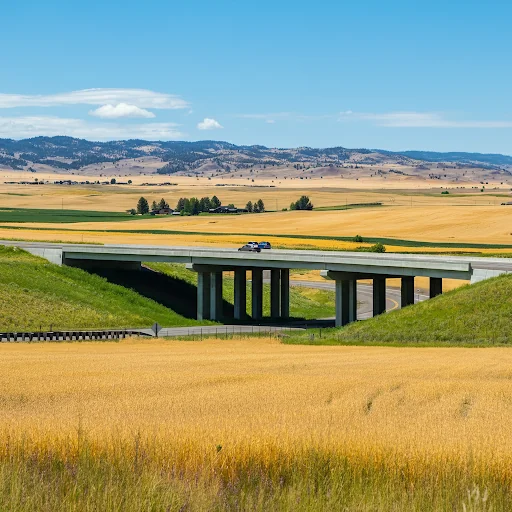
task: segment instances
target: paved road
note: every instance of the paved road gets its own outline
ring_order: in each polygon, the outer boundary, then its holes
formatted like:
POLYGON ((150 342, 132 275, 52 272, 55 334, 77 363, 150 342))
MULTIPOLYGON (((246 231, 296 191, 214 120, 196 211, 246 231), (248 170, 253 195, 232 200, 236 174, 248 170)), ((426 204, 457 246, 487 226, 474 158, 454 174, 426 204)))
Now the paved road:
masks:
MULTIPOLYGON (((182 336, 222 335, 250 333, 274 333, 294 331, 303 331, 304 327, 298 327, 282 325, 233 325, 219 325, 217 326, 199 326, 185 327, 163 328, 158 332, 159 336, 173 337, 182 336)), ((150 329, 139 329, 142 334, 152 335, 155 333, 150 329)))
MULTIPOLYGON (((364 319, 372 317, 373 313, 373 289, 372 285, 363 283, 358 283, 357 288, 358 308, 357 313, 358 319, 364 319)), ((386 292, 386 307, 387 311, 399 309, 401 304, 401 293, 400 289, 387 287, 386 292)), ((328 290, 334 291, 335 287, 335 283, 328 280, 324 282, 306 281, 300 281, 290 280, 291 286, 300 286, 310 288, 328 290)), ((430 298, 418 289, 415 294, 415 302, 421 302, 430 298)))

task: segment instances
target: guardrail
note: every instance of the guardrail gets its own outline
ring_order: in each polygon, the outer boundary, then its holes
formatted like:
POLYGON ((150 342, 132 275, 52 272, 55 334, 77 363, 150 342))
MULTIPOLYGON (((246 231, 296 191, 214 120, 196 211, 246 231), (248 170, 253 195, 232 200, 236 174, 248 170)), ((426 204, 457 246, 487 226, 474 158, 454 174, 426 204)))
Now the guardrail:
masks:
POLYGON ((88 330, 86 331, 53 331, 31 332, 0 332, 0 342, 30 342, 53 341, 81 341, 104 340, 110 340, 123 339, 130 336, 139 336, 144 334, 137 330, 88 330))

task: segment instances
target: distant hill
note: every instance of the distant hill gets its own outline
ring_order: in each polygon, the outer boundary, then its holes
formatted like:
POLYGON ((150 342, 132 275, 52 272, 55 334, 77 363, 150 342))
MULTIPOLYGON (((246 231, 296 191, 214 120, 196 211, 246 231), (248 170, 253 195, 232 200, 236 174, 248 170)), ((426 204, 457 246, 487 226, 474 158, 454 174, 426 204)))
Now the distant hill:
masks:
POLYGON ((128 159, 152 159, 151 171, 163 174, 185 173, 226 172, 249 169, 255 166, 294 168, 298 170, 317 168, 325 169, 350 165, 389 165, 417 167, 425 163, 459 163, 469 167, 474 166, 497 170, 512 166, 512 157, 498 154, 458 153, 441 153, 418 151, 393 152, 375 149, 350 149, 342 147, 320 148, 301 147, 295 148, 269 148, 261 145, 239 146, 225 142, 208 140, 192 142, 176 141, 152 141, 136 140, 95 142, 63 136, 53 137, 39 137, 21 140, 0 139, 0 168, 8 168, 16 170, 27 170, 82 171, 94 165, 97 172, 102 164, 113 163, 128 159))
POLYGON ((417 160, 432 162, 445 162, 483 165, 481 164, 496 166, 512 166, 512 156, 497 154, 468 153, 462 152, 440 152, 418 151, 391 152, 380 150, 375 150, 385 154, 405 156, 417 160))

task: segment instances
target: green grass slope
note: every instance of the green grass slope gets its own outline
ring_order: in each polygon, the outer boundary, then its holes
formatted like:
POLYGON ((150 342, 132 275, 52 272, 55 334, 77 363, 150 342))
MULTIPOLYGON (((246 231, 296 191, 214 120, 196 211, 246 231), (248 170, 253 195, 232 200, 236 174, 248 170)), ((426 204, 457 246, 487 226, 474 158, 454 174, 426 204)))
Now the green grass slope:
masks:
POLYGON ((446 344, 479 345, 506 344, 512 343, 512 275, 508 274, 457 289, 427 301, 360 322, 354 323, 340 329, 332 329, 290 337, 286 341, 292 343, 335 344, 350 343, 427 343, 439 345, 446 344))
POLYGON ((101 277, 76 268, 60 267, 15 248, 0 247, 0 331, 17 330, 106 328, 137 327, 149 327, 156 321, 165 326, 194 325, 196 321, 184 317, 156 302, 140 295, 133 290, 110 283, 101 277))

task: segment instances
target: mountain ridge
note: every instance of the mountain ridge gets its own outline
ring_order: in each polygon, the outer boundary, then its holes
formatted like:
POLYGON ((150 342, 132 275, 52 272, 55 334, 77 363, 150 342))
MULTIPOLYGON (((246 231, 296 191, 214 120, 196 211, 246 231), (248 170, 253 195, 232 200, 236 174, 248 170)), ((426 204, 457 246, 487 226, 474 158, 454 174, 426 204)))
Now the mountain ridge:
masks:
POLYGON ((192 172, 200 168, 232 170, 247 169, 253 166, 287 166, 330 167, 351 164, 373 165, 388 164, 419 166, 423 163, 450 163, 496 170, 512 169, 512 155, 461 152, 443 152, 408 150, 399 152, 378 149, 334 147, 318 148, 304 146, 293 148, 272 148, 261 145, 238 145, 223 141, 208 140, 192 141, 150 141, 135 139, 98 142, 64 136, 47 137, 41 136, 22 140, 0 139, 0 167, 16 170, 32 169, 36 164, 52 170, 79 171, 89 166, 109 162, 114 163, 120 160, 152 157, 161 160, 161 166, 155 171, 161 174, 192 172))

